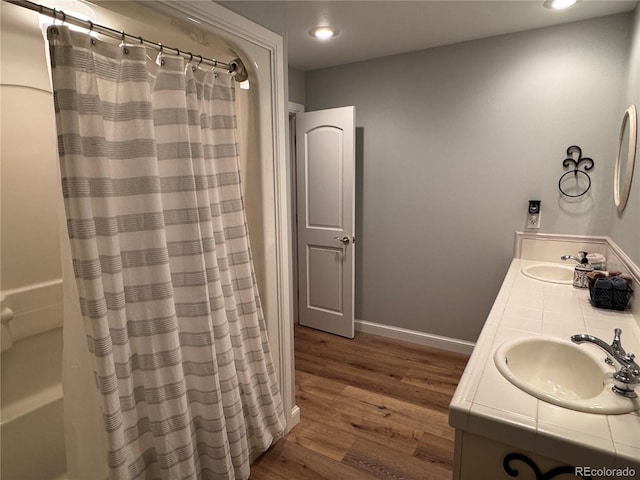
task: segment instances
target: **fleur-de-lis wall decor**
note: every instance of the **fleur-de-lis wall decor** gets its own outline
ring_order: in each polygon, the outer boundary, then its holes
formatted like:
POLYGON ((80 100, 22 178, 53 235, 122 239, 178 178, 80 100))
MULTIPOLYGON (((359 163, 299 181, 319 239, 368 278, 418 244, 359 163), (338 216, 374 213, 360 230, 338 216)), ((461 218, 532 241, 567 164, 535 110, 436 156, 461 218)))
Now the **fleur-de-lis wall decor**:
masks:
POLYGON ((574 198, 582 196, 588 192, 591 186, 591 179, 588 173, 594 166, 594 161, 590 158, 586 157, 582 157, 582 150, 578 145, 573 145, 567 148, 567 158, 564 159, 562 163, 564 168, 570 168, 573 164, 573 169, 564 173, 560 178, 558 183, 558 187, 562 195, 574 198), (587 179, 587 187, 583 190, 579 189, 579 193, 568 193, 564 187, 563 189, 563 182, 573 174, 577 181, 579 176, 587 179), (583 170, 580 170, 580 165, 584 163, 583 170), (575 158, 575 154, 577 154, 577 159, 575 158))

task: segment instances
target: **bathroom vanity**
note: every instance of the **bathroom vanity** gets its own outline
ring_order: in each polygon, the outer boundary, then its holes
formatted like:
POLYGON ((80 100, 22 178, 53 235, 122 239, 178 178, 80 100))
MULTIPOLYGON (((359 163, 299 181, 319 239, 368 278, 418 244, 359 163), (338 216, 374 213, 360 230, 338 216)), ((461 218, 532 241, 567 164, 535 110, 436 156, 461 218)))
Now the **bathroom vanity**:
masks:
MULTIPOLYGON (((528 478, 568 478, 576 473, 587 478, 640 478, 640 398, 630 399, 614 394, 610 388, 616 368, 603 363, 607 354, 599 347, 586 343, 576 345, 569 340, 573 334, 586 333, 612 343, 615 328, 621 328, 621 342, 625 350, 640 356, 640 318, 638 294, 640 286, 638 268, 607 238, 517 234, 514 258, 450 405, 449 422, 456 431, 454 480, 528 478), (602 253, 608 258, 610 268, 630 273, 634 278, 636 308, 622 312, 598 309, 590 304, 588 289, 577 289, 553 276, 561 270, 560 256, 580 250, 602 253), (577 385, 604 385, 598 401, 580 405, 580 398, 569 409, 562 405, 562 390, 556 392, 558 405, 541 400, 509 381, 499 369, 508 370, 509 351, 514 355, 512 363, 516 364, 515 350, 518 362, 528 361, 550 371, 549 381, 553 382, 552 369, 571 370, 577 385), (553 349, 560 349, 559 357, 567 362, 548 360, 553 349), (523 270, 536 272, 538 277, 524 274, 523 270), (585 378, 596 374, 600 379, 585 378)), ((537 381, 547 381, 544 374, 537 381)), ((640 385, 635 390, 640 395, 640 385)))

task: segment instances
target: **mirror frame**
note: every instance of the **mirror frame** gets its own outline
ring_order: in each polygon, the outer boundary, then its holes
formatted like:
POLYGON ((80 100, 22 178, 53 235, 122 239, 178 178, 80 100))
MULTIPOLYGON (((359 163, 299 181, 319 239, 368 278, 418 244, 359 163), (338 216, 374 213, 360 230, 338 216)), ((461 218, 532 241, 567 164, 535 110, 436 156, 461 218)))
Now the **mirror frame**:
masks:
POLYGON ((636 155, 637 131, 637 114, 635 105, 632 104, 624 113, 620 129, 617 155, 614 170, 614 201, 618 211, 620 214, 625 209, 629 196, 633 174, 636 155), (627 154, 627 159, 621 158, 621 154, 623 150, 624 133, 626 128, 629 128, 629 136, 627 154), (625 177, 620 179, 622 162, 626 162, 625 177), (619 186, 623 183, 622 190, 619 186))

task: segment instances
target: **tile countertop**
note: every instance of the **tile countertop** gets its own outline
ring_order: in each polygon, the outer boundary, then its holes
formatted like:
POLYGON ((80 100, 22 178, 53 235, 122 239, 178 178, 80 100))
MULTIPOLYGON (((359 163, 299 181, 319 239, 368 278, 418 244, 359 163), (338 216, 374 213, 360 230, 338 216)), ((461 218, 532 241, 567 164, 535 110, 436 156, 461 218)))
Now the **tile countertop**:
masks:
MULTIPOLYGON (((482 331, 450 405, 449 422, 452 427, 488 438, 573 465, 597 465, 611 467, 633 467, 640 470, 640 411, 622 415, 604 415, 579 412, 553 405, 538 399, 520 390, 503 377, 494 364, 493 353, 499 345, 512 338, 543 336, 569 340, 571 335, 578 333, 589 333, 611 344, 614 327, 622 328, 621 342, 626 351, 635 353, 640 359, 640 329, 637 321, 630 312, 620 312, 595 308, 590 303, 588 289, 577 289, 572 286, 548 283, 529 278, 521 273, 521 268, 529 264, 548 263, 514 258, 482 331)), ((604 359, 604 352, 595 346, 582 344, 584 348, 598 358, 604 359)))

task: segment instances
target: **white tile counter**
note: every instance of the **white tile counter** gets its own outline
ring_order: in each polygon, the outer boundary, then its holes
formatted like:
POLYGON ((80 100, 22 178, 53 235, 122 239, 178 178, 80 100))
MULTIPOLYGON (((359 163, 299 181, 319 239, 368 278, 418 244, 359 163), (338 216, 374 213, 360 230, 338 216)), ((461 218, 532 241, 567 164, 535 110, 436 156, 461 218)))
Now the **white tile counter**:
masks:
MULTIPOLYGON (((449 421, 452 427, 573 465, 587 465, 598 464, 613 467, 633 466, 640 472, 640 411, 622 415, 603 415, 578 412, 544 402, 522 391, 503 377, 494 365, 493 354, 499 345, 512 338, 543 336, 569 340, 572 334, 587 333, 600 338, 610 345, 612 341, 614 328, 622 328, 621 342, 626 351, 635 353, 640 359, 640 330, 637 320, 632 313, 598 309, 590 304, 588 289, 577 289, 570 285, 546 283, 524 276, 521 272, 522 267, 541 261, 513 259, 508 272, 450 405, 449 421)), ((582 343, 581 347, 601 363, 607 354, 594 345, 582 343)), ((639 303, 637 282, 634 301, 639 303)), ((640 408, 640 399, 635 400, 640 408)))

